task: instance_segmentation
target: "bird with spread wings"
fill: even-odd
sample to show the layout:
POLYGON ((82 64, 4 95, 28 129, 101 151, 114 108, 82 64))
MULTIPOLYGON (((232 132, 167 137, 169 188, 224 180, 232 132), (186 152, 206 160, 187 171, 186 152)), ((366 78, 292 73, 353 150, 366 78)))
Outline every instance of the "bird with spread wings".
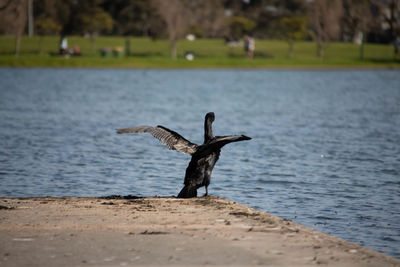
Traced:
POLYGON ((178 195, 178 198, 189 198, 197 196, 197 189, 204 186, 206 191, 205 196, 208 196, 208 187, 210 183, 211 173, 220 155, 221 148, 228 143, 246 140, 250 140, 251 138, 244 135, 214 136, 212 130, 212 124, 215 119, 215 116, 213 112, 208 112, 205 117, 204 128, 204 140, 203 144, 199 145, 192 143, 180 135, 180 134, 160 125, 155 127, 149 126, 141 126, 118 129, 117 134, 132 133, 149 133, 166 145, 170 150, 174 150, 192 156, 191 160, 186 170, 183 188, 178 195))

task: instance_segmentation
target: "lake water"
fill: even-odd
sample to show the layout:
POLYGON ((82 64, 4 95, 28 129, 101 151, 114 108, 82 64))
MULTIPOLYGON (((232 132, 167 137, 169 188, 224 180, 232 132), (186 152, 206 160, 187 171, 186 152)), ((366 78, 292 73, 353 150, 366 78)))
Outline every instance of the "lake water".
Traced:
POLYGON ((204 114, 215 111, 214 133, 218 135, 243 134, 253 137, 251 141, 230 144, 223 148, 220 159, 214 169, 209 194, 228 198, 389 254, 400 258, 400 71, 352 71, 208 70, 114 70, 92 69, 22 69, 0 68, 0 197, 55 196, 104 196, 108 195, 167 196, 176 195, 181 188, 186 167, 190 159, 187 155, 169 150, 156 139, 147 134, 117 135, 114 129, 138 125, 162 125, 178 132, 192 142, 202 143, 204 114))

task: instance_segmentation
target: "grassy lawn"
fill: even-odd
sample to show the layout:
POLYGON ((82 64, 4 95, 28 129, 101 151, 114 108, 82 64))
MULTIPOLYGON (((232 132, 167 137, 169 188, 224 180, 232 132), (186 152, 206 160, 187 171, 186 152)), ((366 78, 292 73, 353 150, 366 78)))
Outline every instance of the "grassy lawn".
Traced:
POLYGON ((77 44, 80 48, 83 56, 66 58, 57 55, 59 41, 59 37, 53 36, 41 37, 23 37, 21 44, 21 52, 18 57, 14 56, 14 36, 0 36, 0 66, 83 67, 151 68, 400 68, 400 55, 396 61, 393 56, 393 49, 391 45, 365 44, 364 49, 364 60, 360 60, 360 46, 348 43, 331 43, 326 46, 324 59, 316 58, 316 45, 312 42, 299 42, 295 44, 292 58, 288 58, 287 53, 288 47, 286 42, 271 40, 256 40, 256 55, 254 59, 246 59, 242 47, 227 47, 222 39, 199 39, 193 42, 183 40, 178 43, 178 60, 171 60, 169 53, 169 43, 165 40, 154 40, 147 38, 129 38, 130 44, 130 55, 112 56, 102 57, 100 53, 101 48, 108 47, 112 48, 118 46, 125 47, 127 38, 121 37, 98 37, 94 43, 89 39, 81 37, 68 37, 69 48, 77 44), (195 55, 195 61, 186 61, 184 55, 186 51, 192 51, 195 55))

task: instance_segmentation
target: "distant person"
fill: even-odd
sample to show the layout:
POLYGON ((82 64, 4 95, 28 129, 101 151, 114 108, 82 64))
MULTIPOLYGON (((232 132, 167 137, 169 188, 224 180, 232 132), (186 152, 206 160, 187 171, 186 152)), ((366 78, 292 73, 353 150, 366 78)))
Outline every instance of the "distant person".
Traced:
POLYGON ((398 54, 399 48, 399 44, 400 40, 399 42, 399 37, 396 37, 393 42, 394 50, 394 56, 396 59, 398 54))
POLYGON ((68 53, 68 42, 66 37, 64 36, 61 37, 60 46, 60 52, 59 50, 60 55, 67 55, 68 53))
POLYGON ((72 55, 75 56, 81 56, 81 54, 80 47, 78 45, 74 45, 72 51, 72 55))
POLYGON ((252 58, 254 57, 255 43, 254 38, 251 37, 247 35, 245 37, 245 41, 244 48, 248 58, 252 58))
POLYGON ((248 53, 248 58, 253 58, 254 56, 255 45, 255 41, 254 38, 250 37, 249 38, 248 53))

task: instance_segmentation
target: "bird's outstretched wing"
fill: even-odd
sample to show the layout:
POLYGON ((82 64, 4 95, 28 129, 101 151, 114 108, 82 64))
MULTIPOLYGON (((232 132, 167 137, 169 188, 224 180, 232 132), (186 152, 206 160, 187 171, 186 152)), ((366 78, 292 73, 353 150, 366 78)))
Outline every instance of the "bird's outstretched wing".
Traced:
POLYGON ((249 137, 244 135, 233 135, 229 136, 216 136, 212 143, 222 144, 223 145, 233 142, 235 142, 247 140, 251 140, 252 138, 249 137))
POLYGON ((247 136, 243 135, 234 135, 230 136, 217 136, 212 139, 209 143, 201 145, 196 152, 196 159, 201 158, 206 156, 213 152, 217 151, 227 144, 234 142, 249 140, 251 140, 251 138, 247 136))
POLYGON ((134 127, 119 129, 117 131, 118 134, 129 133, 149 133, 166 145, 169 149, 174 150, 186 154, 191 155, 197 151, 198 146, 192 143, 183 137, 179 134, 169 129, 159 125, 159 126, 155 127, 147 126, 142 126, 134 127))

